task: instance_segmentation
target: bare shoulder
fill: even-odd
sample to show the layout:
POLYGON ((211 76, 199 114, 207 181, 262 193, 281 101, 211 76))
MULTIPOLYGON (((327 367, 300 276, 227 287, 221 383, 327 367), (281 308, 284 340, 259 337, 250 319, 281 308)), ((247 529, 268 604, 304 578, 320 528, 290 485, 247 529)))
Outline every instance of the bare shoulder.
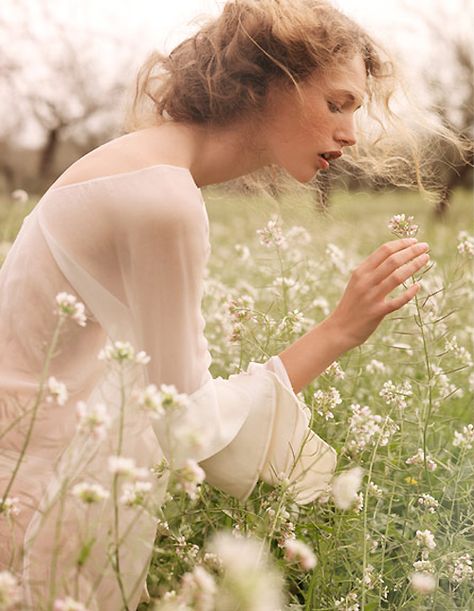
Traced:
POLYGON ((148 153, 145 141, 138 132, 133 132, 111 140, 91 151, 79 159, 66 169, 50 187, 58 187, 74 184, 97 178, 130 172, 141 169, 156 163, 148 153))

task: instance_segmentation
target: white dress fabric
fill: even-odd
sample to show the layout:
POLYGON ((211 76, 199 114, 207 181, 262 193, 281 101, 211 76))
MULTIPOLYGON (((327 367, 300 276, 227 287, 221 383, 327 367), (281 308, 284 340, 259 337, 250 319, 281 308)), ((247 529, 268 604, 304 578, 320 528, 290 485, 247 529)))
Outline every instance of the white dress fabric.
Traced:
MULTIPOLYGON (((283 477, 289 478, 299 504, 311 502, 325 489, 336 468, 336 451, 311 430, 306 408, 294 393, 282 362, 276 355, 263 364, 253 363, 242 373, 214 380, 208 371, 211 359, 204 333, 205 322, 201 310, 204 273, 210 252, 208 219, 202 195, 186 168, 162 164, 49 189, 26 219, 0 271, 0 489, 2 497, 20 456, 24 455, 7 496, 19 498, 21 513, 10 518, 0 515, 0 570, 9 569, 21 579, 26 608, 43 609, 44 601, 69 595, 97 611, 135 610, 142 595, 155 538, 156 518, 146 511, 121 505, 116 512, 112 498, 87 507, 69 492, 79 482, 95 482, 112 491, 113 477, 106 466, 110 454, 133 458, 137 466, 148 469, 173 453, 161 420, 152 420, 147 413, 126 406, 116 374, 97 354, 108 342, 127 341, 150 357, 150 363, 126 367, 123 381, 144 388, 147 384, 173 385, 192 400, 184 422, 205 441, 195 447, 193 456, 204 470, 209 483, 244 502, 260 479, 274 486, 283 477), (69 395, 64 406, 41 398, 34 407, 46 353, 56 326, 55 297, 60 291, 72 294, 86 306, 87 324, 83 328, 71 319, 66 320, 46 374, 66 384, 69 395), (113 420, 104 440, 78 433, 76 402, 105 403, 113 420), (120 580, 111 560, 111 543, 120 538, 120 580), (92 552, 78 565, 78 551, 89 543, 92 552)), ((158 507, 164 496, 166 478, 153 477, 152 497, 158 507)), ((174 456, 174 467, 183 467, 186 456, 174 456)))

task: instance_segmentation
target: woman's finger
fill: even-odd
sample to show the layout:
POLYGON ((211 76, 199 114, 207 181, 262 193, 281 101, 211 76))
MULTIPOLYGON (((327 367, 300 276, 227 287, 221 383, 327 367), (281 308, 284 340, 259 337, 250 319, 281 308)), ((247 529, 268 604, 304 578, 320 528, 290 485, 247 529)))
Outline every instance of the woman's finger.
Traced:
POLYGON ((372 275, 373 281, 376 285, 380 283, 391 274, 404 265, 429 250, 429 245, 424 242, 420 243, 417 243, 396 252, 385 259, 375 270, 372 275))
POLYGON ((408 263, 398 268, 382 281, 378 286, 378 293, 384 296, 388 294, 404 282, 429 262, 429 254, 424 253, 419 255, 408 263))
POLYGON ((383 244, 370 255, 358 266, 361 273, 367 272, 379 266, 387 258, 397 252, 411 246, 418 241, 414 238, 405 238, 387 242, 383 244))
POLYGON ((421 286, 415 283, 408 289, 400 295, 391 299, 385 300, 385 311, 384 316, 399 309, 405 305, 415 296, 421 286))

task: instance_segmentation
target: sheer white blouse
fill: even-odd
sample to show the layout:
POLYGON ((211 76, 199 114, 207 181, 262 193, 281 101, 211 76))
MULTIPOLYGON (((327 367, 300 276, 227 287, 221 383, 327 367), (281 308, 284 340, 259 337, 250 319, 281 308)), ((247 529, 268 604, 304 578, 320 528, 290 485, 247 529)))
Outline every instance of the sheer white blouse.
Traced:
MULTIPOLYGON (((0 517, 0 570, 10 568, 22 579, 25 599, 35 609, 43 599, 71 595, 95 610, 135 609, 143 592, 155 536, 156 516, 122 506, 115 516, 113 498, 86 507, 70 493, 71 486, 84 481, 98 483, 111 491, 113 476, 106 466, 110 454, 133 458, 137 466, 150 468, 172 452, 162 422, 136 410, 121 410, 124 401, 116 376, 97 355, 107 342, 127 341, 150 356, 150 363, 129 369, 124 381, 139 384, 172 385, 191 399, 185 423, 205 441, 193 451, 210 484, 245 502, 259 479, 275 486, 281 478, 289 478, 299 504, 310 503, 323 492, 335 471, 336 451, 310 429, 307 411, 293 391, 282 361, 275 355, 263 364, 251 363, 245 372, 214 380, 208 371, 211 359, 204 333, 205 322, 201 310, 204 272, 210 252, 208 216, 202 196, 187 169, 163 164, 52 188, 46 192, 24 222, 0 271, 0 482, 2 497, 20 456, 34 414, 27 446, 8 495, 19 499, 21 512, 12 518, 0 517), (86 306, 87 326, 66 320, 46 374, 66 384, 69 395, 65 405, 43 400, 33 409, 45 358, 56 325, 55 296, 61 292, 71 293, 86 306), (76 402, 105 403, 113 420, 105 441, 77 433, 76 402), (122 538, 120 557, 121 585, 112 567, 108 550, 118 532, 122 538), (79 570, 76 557, 87 536, 93 541, 91 553, 79 570), (123 431, 119 452, 117 442, 121 412, 123 431)), ((158 505, 163 498, 167 480, 153 478, 152 496, 158 505)), ((175 466, 183 466, 185 457, 176 457, 175 466)))

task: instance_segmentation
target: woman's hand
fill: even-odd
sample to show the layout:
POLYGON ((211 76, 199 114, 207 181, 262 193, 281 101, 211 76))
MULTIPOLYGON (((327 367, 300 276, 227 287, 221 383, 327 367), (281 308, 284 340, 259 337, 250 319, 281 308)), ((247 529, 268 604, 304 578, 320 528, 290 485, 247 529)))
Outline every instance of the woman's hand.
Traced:
POLYGON ((413 238, 390 241, 380 246, 354 270, 342 298, 330 316, 331 324, 335 326, 343 336, 348 345, 354 347, 363 343, 374 331, 385 316, 399 309, 414 297, 420 286, 415 283, 400 295, 392 299, 387 298, 390 293, 428 263, 429 255, 425 253, 430 247, 425 243, 418 243, 413 238))

